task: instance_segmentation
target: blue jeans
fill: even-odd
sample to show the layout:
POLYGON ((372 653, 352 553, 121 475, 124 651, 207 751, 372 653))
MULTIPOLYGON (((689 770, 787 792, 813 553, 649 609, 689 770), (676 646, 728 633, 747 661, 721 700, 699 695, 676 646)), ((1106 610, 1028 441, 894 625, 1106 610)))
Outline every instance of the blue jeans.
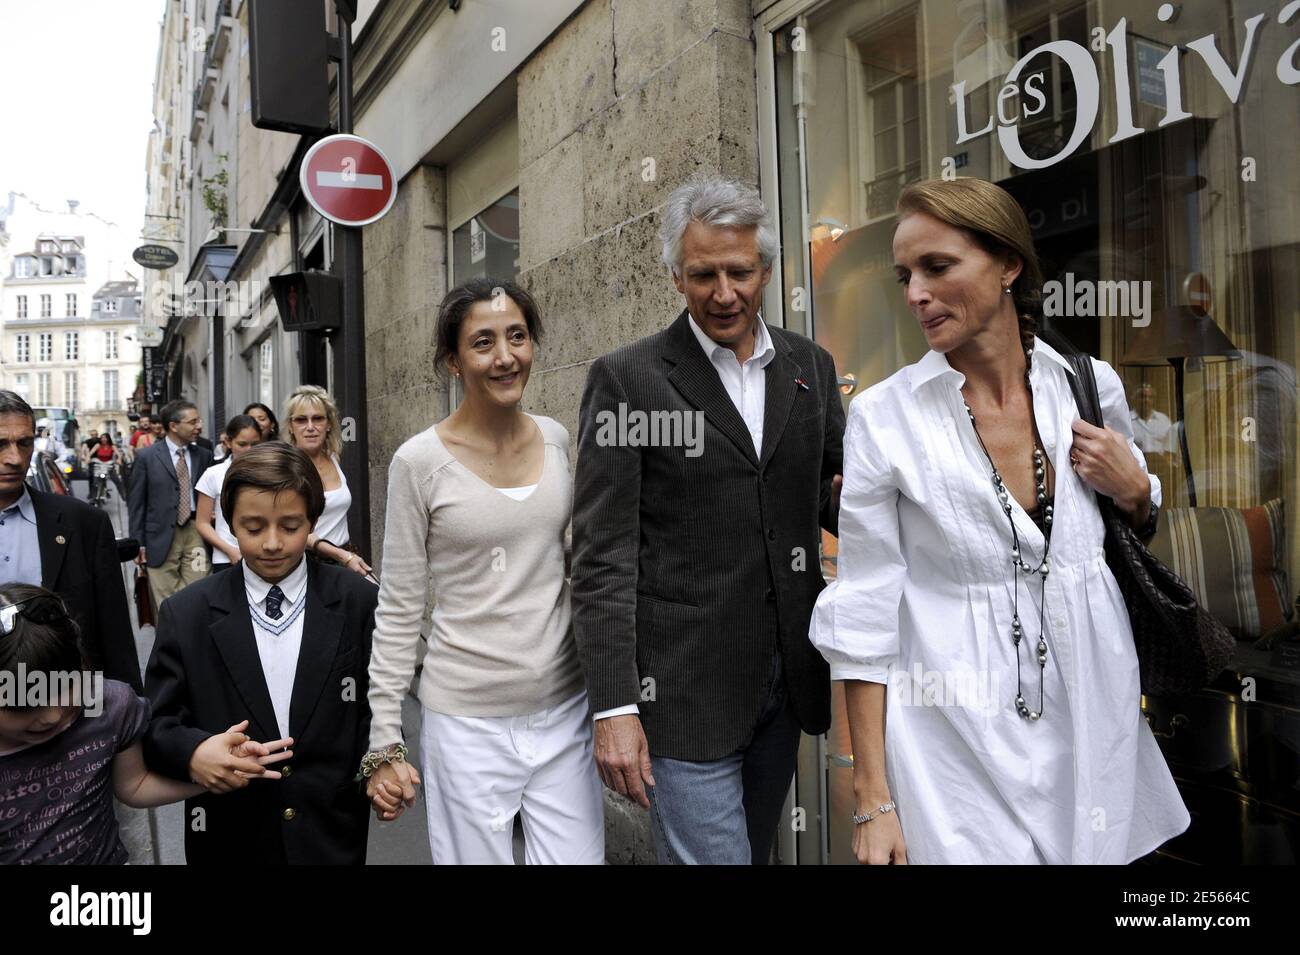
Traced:
POLYGON ((750 739, 733 753, 719 760, 697 762, 651 756, 652 770, 657 786, 646 788, 651 805, 651 824, 659 864, 765 864, 769 861, 786 796, 795 771, 800 729, 789 704, 778 650, 774 656, 761 711, 750 739))

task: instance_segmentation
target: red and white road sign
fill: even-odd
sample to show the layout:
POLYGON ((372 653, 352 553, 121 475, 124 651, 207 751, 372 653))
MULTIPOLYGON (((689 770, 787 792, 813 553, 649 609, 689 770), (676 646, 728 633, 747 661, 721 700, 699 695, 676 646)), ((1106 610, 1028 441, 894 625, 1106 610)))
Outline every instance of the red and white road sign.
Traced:
POLYGON ((308 150, 300 166, 300 183, 307 201, 325 218, 344 226, 362 226, 378 220, 390 209, 396 197, 396 184, 391 165, 378 147, 364 139, 350 134, 336 134, 321 139, 308 150))

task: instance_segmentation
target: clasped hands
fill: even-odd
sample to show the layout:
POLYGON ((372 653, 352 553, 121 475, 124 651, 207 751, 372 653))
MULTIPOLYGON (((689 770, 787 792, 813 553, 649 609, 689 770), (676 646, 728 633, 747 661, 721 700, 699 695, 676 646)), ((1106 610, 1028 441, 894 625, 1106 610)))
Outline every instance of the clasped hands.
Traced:
POLYGON ((416 786, 420 785, 420 777, 415 767, 405 760, 394 760, 380 764, 366 781, 366 794, 379 821, 387 822, 397 819, 405 809, 414 805, 416 798, 416 786))
POLYGON ((254 779, 281 779, 281 773, 268 767, 291 758, 293 739, 289 737, 263 743, 256 742, 245 734, 249 722, 246 718, 223 733, 212 735, 195 749, 189 764, 191 780, 211 792, 221 794, 244 788, 254 779))

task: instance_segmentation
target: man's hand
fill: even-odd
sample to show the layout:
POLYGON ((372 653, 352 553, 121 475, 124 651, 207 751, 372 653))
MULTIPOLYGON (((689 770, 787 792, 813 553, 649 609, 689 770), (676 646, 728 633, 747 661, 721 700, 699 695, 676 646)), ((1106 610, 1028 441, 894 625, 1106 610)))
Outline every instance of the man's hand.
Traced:
POLYGON ((382 763, 367 780, 366 793, 371 802, 379 821, 394 821, 406 808, 414 805, 416 797, 416 786, 420 785, 420 777, 414 766, 404 761, 382 763))
POLYGON ((191 779, 211 792, 226 793, 245 787, 253 778, 279 779, 282 775, 266 766, 291 758, 292 737, 261 744, 252 740, 243 732, 250 721, 245 720, 233 726, 224 733, 211 736, 195 749, 189 765, 191 779))
POLYGON ((649 809, 649 802, 643 785, 655 786, 647 741, 639 717, 634 714, 625 714, 596 721, 595 744, 595 756, 600 776, 607 787, 636 802, 643 808, 649 809))
POLYGON ((135 561, 138 565, 146 565, 146 551, 143 545, 140 548, 135 561))

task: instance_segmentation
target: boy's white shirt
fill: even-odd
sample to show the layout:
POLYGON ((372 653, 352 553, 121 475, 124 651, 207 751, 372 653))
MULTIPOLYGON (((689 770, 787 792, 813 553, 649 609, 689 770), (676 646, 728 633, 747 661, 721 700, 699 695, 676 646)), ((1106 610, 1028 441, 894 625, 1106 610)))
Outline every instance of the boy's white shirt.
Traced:
MULTIPOLYGON (((266 599, 272 584, 262 579, 243 561, 241 565, 250 605, 259 612, 250 614, 263 673, 275 714, 281 739, 289 736, 290 705, 302 638, 305 612, 299 613, 290 625, 277 636, 259 623, 259 614, 266 614, 266 599)), ((305 599, 307 582, 307 562, 305 554, 293 571, 277 584, 285 595, 281 607, 283 619, 290 617, 305 599)))

